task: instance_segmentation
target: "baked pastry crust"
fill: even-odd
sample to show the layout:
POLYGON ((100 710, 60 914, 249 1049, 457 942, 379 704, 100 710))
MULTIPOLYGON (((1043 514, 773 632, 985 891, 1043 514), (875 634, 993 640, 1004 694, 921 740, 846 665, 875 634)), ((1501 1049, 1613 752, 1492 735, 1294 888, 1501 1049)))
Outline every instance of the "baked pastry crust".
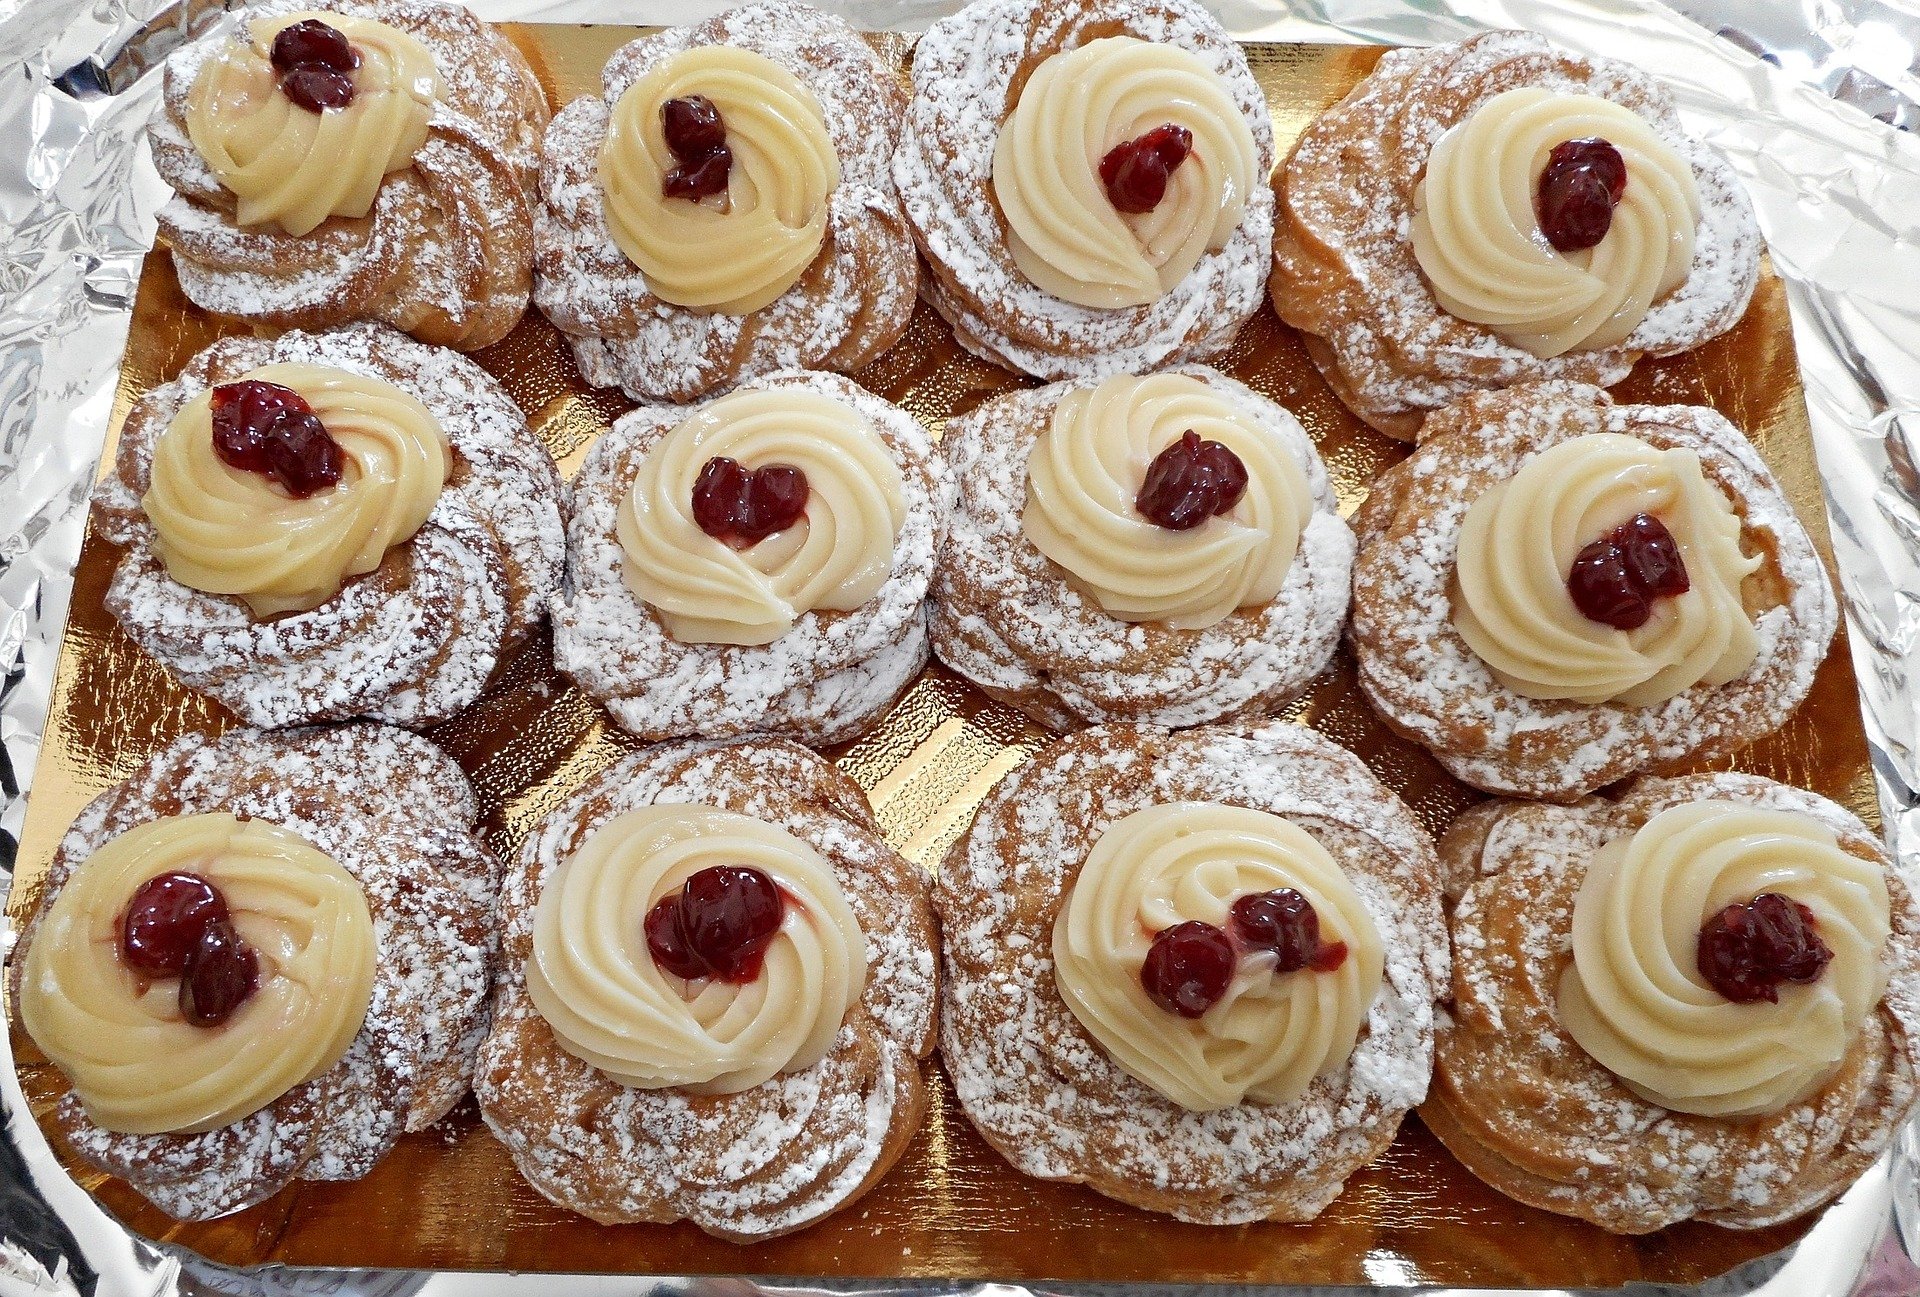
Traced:
POLYGON ((1386 1149, 1405 1114, 1426 1095, 1436 1001, 1444 996, 1449 962, 1433 847, 1408 811, 1353 755, 1314 732, 1281 721, 1173 732, 1149 726, 1105 725, 1063 739, 1000 783, 948 857, 934 887, 947 947, 941 1049, 963 1110, 989 1142, 1025 1175, 1084 1184, 1121 1201, 1202 1224, 1311 1220, 1337 1196, 1348 1176, 1386 1149), (1386 975, 1350 1059, 1289 1104, 1246 1103, 1209 1113, 1188 1112, 1120 1069, 1068 1008, 1056 986, 1051 955, 1054 920, 1094 841, 1114 822, 1149 805, 1182 800, 1223 802, 1296 820, 1331 852, 1359 893, 1387 949, 1386 975))
POLYGON ((898 340, 911 317, 919 275, 918 262, 887 164, 899 131, 906 96, 897 76, 844 21, 792 0, 754 0, 701 23, 645 36, 617 50, 604 67, 602 96, 577 99, 556 115, 544 141, 535 237, 538 262, 533 301, 570 342, 582 377, 596 387, 619 387, 636 401, 690 401, 756 375, 799 366, 856 371, 898 340), (616 244, 604 212, 597 164, 613 103, 655 65, 685 50, 710 43, 736 46, 768 57, 799 78, 819 101, 840 167, 840 180, 830 195, 824 246, 799 281, 768 305, 744 315, 696 312, 664 301, 649 291, 644 277, 616 244))
POLYGON ((171 744, 131 777, 90 802, 64 836, 9 966, 9 1001, 17 1018, 26 954, 60 889, 94 851, 122 832, 163 817, 218 811, 284 826, 322 850, 363 885, 379 948, 371 1007, 349 1050, 332 1068, 238 1121, 198 1134, 123 1134, 94 1125, 71 1092, 55 1106, 52 1122, 75 1155, 133 1186, 163 1211, 182 1220, 209 1220, 261 1202, 295 1180, 351 1180, 366 1175, 402 1134, 423 1130, 444 1116, 467 1091, 476 1049, 487 1027, 500 862, 473 832, 480 810, 465 775, 449 756, 419 736, 392 727, 360 723, 274 732, 239 728, 216 738, 191 734, 171 744))
POLYGON ((644 455, 701 406, 645 406, 621 417, 590 451, 574 483, 568 530, 568 596, 554 608, 556 666, 602 703, 622 727, 645 740, 774 732, 821 747, 849 738, 893 703, 917 676, 927 658, 925 597, 952 500, 951 476, 926 432, 912 416, 838 374, 791 370, 750 380, 737 391, 805 390, 835 398, 865 417, 900 472, 907 513, 894 544, 892 573, 876 594, 854 612, 811 611, 800 615, 792 630, 765 646, 682 642, 669 634, 656 611, 636 597, 623 580, 616 516, 644 455))
POLYGON ((1566 379, 1608 386, 1621 381, 1642 355, 1665 356, 1688 350, 1730 329, 1744 314, 1757 280, 1762 242, 1750 203, 1726 160, 1684 130, 1665 86, 1625 63, 1567 55, 1532 33, 1497 31, 1429 49, 1388 51, 1368 78, 1306 129, 1275 178, 1279 196, 1271 294, 1280 318, 1302 332, 1310 355, 1340 399, 1362 420, 1392 436, 1412 441, 1428 414, 1473 391, 1547 379, 1566 379), (1691 269, 1683 285, 1655 303, 1639 326, 1618 347, 1573 350, 1546 361, 1441 308, 1422 273, 1408 235, 1415 191, 1435 141, 1492 96, 1522 86, 1602 96, 1638 112, 1693 171, 1701 206, 1691 269))
POLYGON ((1920 905, 1874 833, 1843 808, 1817 795, 1748 774, 1718 773, 1637 780, 1612 801, 1594 797, 1566 807, 1500 800, 1463 815, 1440 840, 1441 864, 1453 897, 1453 1005, 1439 1027, 1433 1094, 1420 1111, 1423 1121, 1469 1169, 1500 1191, 1533 1206, 1581 1217, 1618 1233, 1647 1233, 1690 1217, 1734 1228, 1758 1228, 1798 1216, 1838 1196, 1878 1158, 1920 1104, 1920 905), (1577 1046, 1560 1021, 1555 987, 1571 956, 1572 905, 1585 874, 1581 863, 1609 839, 1635 831, 1661 810, 1707 797, 1809 814, 1837 833, 1842 851, 1882 866, 1893 901, 1893 928, 1886 955, 1892 982, 1835 1076, 1812 1096, 1771 1115, 1734 1121, 1670 1111, 1641 1098, 1577 1046))
POLYGON ((207 693, 248 723, 269 727, 362 716, 418 727, 446 718, 478 697, 503 659, 537 627, 559 587, 564 565, 563 486, 550 454, 530 432, 518 408, 493 377, 462 355, 422 344, 379 324, 358 324, 323 333, 225 338, 193 357, 175 380, 154 389, 133 406, 121 433, 114 467, 94 493, 95 523, 109 539, 126 548, 104 603, 131 636, 189 686, 207 693), (332 366, 381 379, 418 398, 439 422, 451 448, 453 469, 424 526, 372 571, 311 611, 258 620, 239 598, 200 592, 174 580, 154 552, 154 528, 142 509, 155 445, 181 408, 206 388, 237 379, 263 365, 284 360, 332 366))
POLYGON ((990 186, 997 134, 1033 69, 1049 56, 1100 37, 1126 35, 1189 49, 1220 77, 1253 132, 1259 176, 1272 170, 1275 149, 1265 99, 1239 48, 1203 6, 1190 0, 979 0, 929 28, 915 47, 912 71, 914 92, 892 169, 905 211, 930 271, 920 290, 968 350, 1006 368, 1054 381, 1146 372, 1166 365, 1210 359, 1223 351, 1258 308, 1272 237, 1273 197, 1262 185, 1249 194, 1241 221, 1223 249, 1205 254, 1188 275, 1151 305, 1116 309, 1090 308, 1062 300, 1032 284, 1017 270, 1007 244, 1007 225, 990 186))
POLYGON ((170 248, 183 291, 198 307, 270 329, 319 329, 359 319, 379 319, 430 343, 472 351, 502 339, 524 314, 532 284, 534 199, 539 141, 550 117, 545 95, 524 55, 497 30, 460 6, 428 0, 268 0, 243 12, 248 21, 313 10, 373 19, 412 35, 430 51, 446 89, 411 165, 384 178, 372 213, 360 219, 333 217, 307 235, 292 236, 273 226, 241 227, 234 222, 234 201, 187 137, 187 102, 197 73, 229 38, 225 30, 178 50, 167 61, 163 109, 149 131, 156 167, 177 195, 159 212, 160 240, 170 248))
POLYGON ((1714 410, 1693 406, 1617 405, 1598 387, 1548 381, 1470 395, 1429 418, 1413 456, 1381 476, 1354 521, 1360 544, 1354 570, 1354 609, 1348 633, 1364 694, 1390 729, 1428 748, 1456 778, 1492 792, 1566 802, 1636 772, 1668 773, 1725 754, 1778 729, 1806 696, 1837 626, 1838 606, 1824 566, 1778 484, 1745 436, 1714 410), (1466 644, 1452 622, 1452 584, 1463 517, 1473 501, 1541 448, 1601 431, 1632 435, 1659 449, 1678 447, 1697 452, 1703 472, 1740 517, 1742 547, 1765 560, 1741 590, 1759 638, 1759 653, 1744 674, 1722 686, 1697 685, 1660 704, 1644 707, 1526 698, 1504 685, 1466 644))
POLYGON ((1110 721, 1133 721, 1177 727, 1269 714, 1301 691, 1331 660, 1346 616, 1354 539, 1339 511, 1324 464, 1298 422, 1281 407, 1217 371, 1193 364, 1166 371, 1194 377, 1246 409, 1280 437, 1305 474, 1315 503, 1284 585, 1271 601, 1257 610, 1238 610, 1205 630, 1179 630, 1160 623, 1128 624, 1101 610, 1028 540, 1022 528, 1029 454, 1063 396, 1083 384, 1063 383, 998 396, 948 424, 941 447, 958 485, 958 499, 933 584, 929 627, 936 655, 987 693, 1059 731, 1110 721))
POLYGON ((556 1203, 604 1223, 688 1220, 718 1237, 750 1242, 801 1228, 853 1202, 891 1168, 920 1124, 929 1097, 920 1062, 932 1053, 937 1002, 936 930, 924 875, 887 846, 859 785, 815 754, 783 740, 689 741, 656 746, 626 757, 590 781, 526 840, 501 892, 502 964, 494 998, 494 1027, 481 1049, 475 1084, 483 1115, 531 1185, 556 1203), (561 1048, 528 995, 524 969, 532 949, 535 906, 554 868, 602 823, 643 806, 682 802, 709 805, 770 821, 811 845, 829 862, 870 946, 866 985, 827 1056, 814 1066, 732 1094, 698 1096, 676 1089, 645 1090, 623 1086, 561 1048))

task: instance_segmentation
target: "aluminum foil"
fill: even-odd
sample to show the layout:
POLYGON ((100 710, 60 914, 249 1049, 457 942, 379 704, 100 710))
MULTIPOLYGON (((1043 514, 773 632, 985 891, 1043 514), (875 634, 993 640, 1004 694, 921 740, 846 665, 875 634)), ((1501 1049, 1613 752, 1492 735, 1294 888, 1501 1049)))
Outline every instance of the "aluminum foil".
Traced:
MULTIPOLYGON (((1920 883, 1920 700, 1905 667, 1920 645, 1920 253, 1920 138, 1892 127, 1920 128, 1920 13, 1909 0, 1680 0, 1699 27, 1650 0, 1293 0, 1281 14, 1270 0, 1221 0, 1213 7, 1241 39, 1431 43, 1490 27, 1530 27, 1575 50, 1632 60, 1673 86, 1688 126, 1725 152, 1752 192, 1779 273, 1787 281, 1816 446, 1821 462, 1887 832, 1905 870, 1920 883)), ((165 193, 138 138, 158 99, 157 61, 186 33, 220 20, 219 0, 103 0, 84 10, 58 0, 0 0, 0 342, 0 899, 10 875, 81 539, 86 499, 112 403, 137 273, 165 193)), ((126 1233, 62 1172, 23 1102, 6 1044, 0 1044, 0 1294, 423 1294, 427 1297, 534 1296, 556 1286, 541 1276, 224 1269, 126 1233)), ((1797 1248, 1692 1291, 1705 1297, 1916 1297, 1920 1281, 1920 1131, 1909 1130, 1892 1153, 1824 1216, 1797 1248)), ((476 0, 475 10, 492 20, 671 23, 692 20, 726 6, 712 0, 476 0)), ((565 1291, 592 1297, 801 1297, 819 1291, 728 1280, 568 1278, 565 1291)), ((822 4, 861 26, 913 31, 956 6, 956 0, 827 0, 822 4)), ((871 1285, 861 1292, 1030 1297, 1028 1290, 1001 1285, 871 1285)), ((1274 1297, 1315 1297, 1335 1290, 1268 1289, 1274 1297)), ((1377 1292, 1406 1286, 1381 1273, 1377 1292)))

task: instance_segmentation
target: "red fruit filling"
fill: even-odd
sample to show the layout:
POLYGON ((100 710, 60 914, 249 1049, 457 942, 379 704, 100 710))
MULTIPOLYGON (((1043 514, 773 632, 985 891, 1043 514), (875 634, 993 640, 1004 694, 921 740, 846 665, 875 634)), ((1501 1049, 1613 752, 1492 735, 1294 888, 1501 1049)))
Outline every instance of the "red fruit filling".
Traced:
POLYGON ((681 890, 658 901, 645 919, 645 933, 650 953, 660 968, 686 980, 707 977, 738 984, 752 982, 760 973, 766 950, 781 925, 785 901, 777 885, 765 872, 747 867, 716 865, 689 876, 681 890))
POLYGON ((280 385, 254 379, 215 386, 211 400, 212 437, 216 454, 230 466, 267 476, 296 498, 306 498, 340 481, 345 465, 344 452, 299 393, 280 385))
POLYGON ((1784 982, 1804 984, 1818 980, 1833 955, 1815 931, 1816 921, 1810 909, 1779 893, 1762 893, 1746 904, 1729 905, 1708 919, 1698 935, 1696 959, 1701 976, 1720 994, 1737 1003, 1778 1002, 1778 986, 1784 982))
POLYGON ((1161 451, 1151 462, 1135 500, 1135 508, 1152 523, 1170 530, 1186 530, 1199 526, 1209 518, 1229 512, 1243 496, 1249 478, 1245 467, 1237 455, 1221 442, 1201 439, 1192 429, 1161 451))
POLYGON ((1537 183, 1536 214, 1543 233, 1557 250, 1568 252, 1591 248, 1600 243, 1609 231, 1614 209, 1624 195, 1628 176, 1621 153, 1610 142, 1599 138, 1568 140, 1554 147, 1537 183))
POLYGON ((1246 895, 1235 900, 1230 912, 1230 930, 1239 945, 1246 950, 1274 952, 1278 974, 1308 969, 1325 972, 1335 970, 1343 963, 1349 950, 1344 942, 1322 943, 1318 913, 1304 895, 1290 887, 1246 895))
POLYGON ((222 1024, 257 990, 259 969, 257 953, 224 918, 207 925, 188 954, 178 987, 179 1005, 183 1017, 194 1026, 211 1027, 222 1024))
POLYGON ((1685 593, 1691 585, 1676 539, 1657 517, 1639 513, 1611 532, 1581 548, 1567 576, 1568 591, 1579 611, 1588 619, 1628 631, 1644 625, 1652 615, 1654 599, 1685 593))
POLYGON ((1236 961, 1235 951, 1226 934, 1211 924, 1189 920, 1156 933, 1140 972, 1143 989, 1159 1008, 1189 1018, 1199 1018, 1223 997, 1231 983, 1236 961))
POLYGON ((811 490, 803 470, 787 464, 770 464, 751 471, 728 457, 714 457, 705 464, 696 479, 692 495, 692 511, 695 522, 706 534, 734 546, 745 548, 796 524, 804 514, 811 490))
POLYGON ((1171 173, 1186 159, 1192 149, 1192 134, 1187 128, 1167 123, 1114 147, 1102 159, 1098 170, 1110 201, 1117 211, 1135 214, 1150 212, 1163 200, 1171 173))
POLYGON ((121 917, 119 950, 122 960, 136 972, 149 977, 178 977, 184 971, 188 957, 210 924, 228 921, 229 913, 224 897, 210 881, 191 872, 175 871, 152 877, 136 889, 121 917))
POLYGON ((663 177, 662 187, 665 197, 697 200, 726 190, 732 159, 726 140, 725 123, 716 105, 704 96, 693 95, 668 100, 661 106, 663 138, 679 164, 663 177))
POLYGON ((288 26, 275 36, 269 56, 283 93, 298 106, 316 113, 331 108, 342 108, 351 103, 356 93, 352 75, 361 58, 342 32, 318 19, 306 19, 288 26))
POLYGON ((1284 888, 1242 896, 1231 905, 1226 931, 1201 921, 1187 921, 1156 933, 1140 974, 1143 988, 1159 1008, 1191 1018, 1200 1017, 1226 994, 1240 957, 1248 953, 1271 952, 1276 956, 1275 973, 1334 971, 1344 963, 1349 949, 1344 942, 1322 943, 1318 915, 1310 901, 1296 889, 1284 888))

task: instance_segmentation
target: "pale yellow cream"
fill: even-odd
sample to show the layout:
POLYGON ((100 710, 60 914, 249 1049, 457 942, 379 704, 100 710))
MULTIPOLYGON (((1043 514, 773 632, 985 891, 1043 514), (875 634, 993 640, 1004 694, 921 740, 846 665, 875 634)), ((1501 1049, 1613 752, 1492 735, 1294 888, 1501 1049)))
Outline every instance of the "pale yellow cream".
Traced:
POLYGON ((429 121, 444 87, 429 50, 409 34, 374 20, 333 13, 304 12, 257 20, 204 65, 191 88, 185 119, 189 138, 215 176, 237 198, 236 221, 246 227, 274 222, 291 235, 306 234, 332 216, 367 217, 386 174, 406 167, 427 138, 429 121), (344 33, 362 60, 353 74, 355 94, 349 105, 316 113, 294 103, 281 90, 269 57, 274 37, 285 27, 313 17, 344 33))
POLYGON ((1514 476, 1491 487, 1468 508, 1459 542, 1453 619, 1463 639, 1504 685, 1530 698, 1644 706, 1664 701, 1693 686, 1725 684, 1745 673, 1758 652, 1758 637, 1742 599, 1742 583, 1763 561, 1742 551, 1740 518, 1704 474, 1694 451, 1656 449, 1636 437, 1594 433, 1557 444, 1526 461, 1514 476), (1656 599, 1649 622, 1628 632, 1586 618, 1574 603, 1566 584, 1574 559, 1581 549, 1641 512, 1660 518, 1679 546, 1691 587, 1685 594, 1656 599))
POLYGON ((734 1093, 783 1073, 804 1070, 824 1058, 865 984, 866 942, 829 863, 810 845, 773 824, 725 810, 695 805, 658 805, 627 813, 596 829, 547 879, 535 912, 533 950, 525 968, 529 995, 563 1048, 622 1084, 642 1089, 676 1087, 700 1093, 734 1093), (772 876, 785 896, 785 914, 756 980, 739 986, 715 980, 683 981, 659 968, 648 950, 643 924, 652 907, 701 869, 719 865, 752 867, 772 876))
POLYGON ((605 211, 614 241, 646 278, 648 289, 664 301, 701 312, 744 314, 763 308, 791 287, 814 261, 825 239, 829 197, 840 179, 838 158, 816 97, 795 75, 762 54, 731 46, 701 46, 664 60, 622 94, 613 107, 598 163, 605 211), (661 107, 669 100, 694 95, 710 99, 722 116, 732 160, 726 192, 699 201, 663 196, 663 180, 679 163, 665 141, 661 107))
POLYGON ((1051 936, 1056 982, 1069 1009, 1123 1070, 1185 1109, 1208 1112, 1248 1101, 1283 1103, 1298 1097, 1314 1079, 1342 1065, 1352 1051, 1383 977, 1384 953, 1378 931, 1350 880, 1320 842, 1296 824, 1264 812, 1212 803, 1179 802, 1154 806, 1123 817, 1098 838, 1063 902, 1051 936), (1193 919, 1224 927, 1235 898, 1284 887, 1298 890, 1316 907, 1324 942, 1345 941, 1350 953, 1331 973, 1307 970, 1275 975, 1273 954, 1244 955, 1226 996, 1197 1020, 1160 1009, 1144 992, 1139 975, 1155 933, 1193 919))
POLYGON ((1890 930, 1890 900, 1881 867, 1841 850, 1833 831, 1808 815, 1710 799, 1663 810, 1636 833, 1607 843, 1590 861, 1573 913, 1573 959, 1557 986, 1561 1020, 1578 1045, 1644 1098, 1669 1109, 1708 1116, 1741 1117, 1775 1112, 1816 1092, 1836 1069, 1889 982, 1882 955, 1890 930), (1729 1002, 1700 976, 1695 953, 1704 921, 1728 905, 1745 903, 1764 892, 1782 893, 1812 911, 1817 934, 1834 955, 1817 982, 1779 985, 1777 1004, 1729 1002))
POLYGON ((1262 427, 1244 408, 1200 380, 1177 373, 1142 377, 1118 376, 1065 395, 1030 453, 1023 531, 1039 551, 1064 569, 1072 583, 1111 616, 1130 622, 1158 621, 1179 629, 1200 629, 1217 623, 1238 608, 1266 604, 1282 587, 1315 504, 1304 471, 1273 432, 1262 427), (1246 493, 1231 511, 1184 532, 1158 527, 1137 511, 1135 500, 1152 459, 1190 430, 1233 449, 1249 472, 1246 493))
POLYGON ((1579 348, 1617 347, 1641 324, 1652 304, 1685 282, 1690 270, 1700 203, 1691 167, 1633 110, 1596 96, 1520 87, 1492 97, 1436 143, 1414 196, 1413 249, 1439 304, 1456 317, 1489 327, 1517 346, 1545 359, 1579 348), (1553 147, 1567 140, 1602 137, 1618 149, 1626 166, 1628 180, 1606 236, 1594 248, 1571 252, 1555 250, 1541 230, 1536 210, 1537 185, 1553 147))
POLYGON ((830 396, 794 388, 736 392, 713 402, 681 422, 645 455, 617 515, 617 538, 623 553, 623 577, 632 594, 653 608, 672 637, 685 643, 768 644, 788 632, 800 615, 813 610, 854 611, 874 596, 891 574, 895 541, 907 515, 903 481, 885 444, 863 414, 830 396), (692 512, 693 487, 707 461, 727 457, 751 470, 776 463, 798 467, 806 476, 810 494, 800 522, 743 550, 703 533, 692 512))
POLYGON ((1088 307, 1117 308, 1150 305, 1187 275, 1205 253, 1223 248, 1240 221, 1252 186, 1262 183, 1253 133, 1225 84, 1195 54, 1176 46, 1115 35, 1049 57, 1034 70, 998 135, 993 162, 993 188, 1008 225, 1008 246, 1017 267, 1028 280, 1051 295, 1088 307), (1169 122, 1193 132, 1192 152, 1171 174, 1165 197, 1150 213, 1132 214, 1116 211, 1098 174, 1102 159, 1115 147, 1169 122))
POLYGON ((364 891, 342 867, 299 836, 267 822, 208 812, 148 822, 108 840, 76 870, 51 905, 26 956, 19 1009, 28 1034, 69 1081, 91 1120, 107 1130, 134 1134, 205 1132, 241 1119, 333 1067, 358 1033, 370 1003, 377 947, 364 891), (178 978, 150 980, 131 971, 118 956, 121 915, 135 891, 149 879, 174 870, 195 873, 214 883, 225 896, 235 929, 258 954, 259 987, 223 1025, 202 1028, 185 1021, 178 1008, 178 978))
POLYGON ((156 442, 143 509, 155 530, 154 550, 174 579, 197 590, 243 598, 257 617, 308 610, 336 596, 347 579, 374 570, 389 550, 408 541, 425 521, 443 489, 450 466, 449 445, 435 417, 416 398, 389 383, 350 371, 299 362, 263 366, 244 377, 279 384, 300 393, 342 449, 346 463, 340 483, 302 499, 291 496, 264 474, 230 466, 212 446, 211 388, 186 404, 156 442))

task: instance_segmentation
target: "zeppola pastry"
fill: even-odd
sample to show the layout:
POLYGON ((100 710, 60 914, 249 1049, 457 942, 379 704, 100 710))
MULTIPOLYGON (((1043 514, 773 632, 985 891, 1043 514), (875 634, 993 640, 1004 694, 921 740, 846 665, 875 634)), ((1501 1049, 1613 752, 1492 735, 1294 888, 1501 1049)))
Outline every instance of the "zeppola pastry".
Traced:
POLYGON ((107 538, 126 548, 104 600, 129 635, 190 687, 204 691, 249 723, 268 727, 365 715, 417 728, 445 718, 477 698, 502 661, 541 621, 564 573, 563 485, 551 457, 497 381, 464 356, 414 341, 382 325, 359 324, 324 333, 225 338, 194 357, 178 377, 137 401, 122 430, 113 470, 95 491, 95 521, 107 538))
POLYGON ((569 597, 555 607, 556 665, 606 706, 621 726, 644 739, 767 732, 825 745, 849 737, 893 702, 919 673, 928 655, 924 600, 952 497, 951 480, 927 433, 912 416, 835 373, 791 371, 758 378, 699 406, 646 406, 621 417, 590 451, 574 484, 568 543, 569 597))
POLYGON ((1192 0, 978 0, 930 27, 914 49, 913 94, 892 171, 930 274, 922 291, 968 349, 1007 368, 1048 379, 1085 379, 1210 358, 1223 351, 1259 305, 1272 236, 1273 196, 1265 182, 1275 157, 1266 101, 1241 52, 1203 5, 1192 0))
POLYGON ((569 339, 582 376, 596 387, 618 386, 637 401, 688 401, 754 375, 794 366, 854 371, 892 345, 906 327, 915 302, 918 264, 888 169, 905 97, 894 72, 843 21, 789 0, 756 0, 700 24, 642 37, 616 52, 603 69, 603 95, 577 99, 556 116, 544 142, 535 303, 569 339))
POLYGON ((486 1021, 500 865, 472 831, 479 809, 460 767, 426 740, 392 727, 357 724, 333 728, 184 737, 88 805, 65 836, 10 962, 9 1000, 18 1022, 69 1084, 51 1119, 71 1150, 181 1220, 212 1219, 260 1202, 295 1180, 351 1180, 366 1175, 403 1133, 424 1130, 465 1095, 486 1021))
POLYGON ((1446 993, 1448 953, 1434 850, 1409 811, 1348 752, 1316 733, 1283 722, 1173 732, 1136 725, 1097 727, 1060 741, 1001 782, 946 860, 935 889, 947 949, 941 1049, 963 1110, 990 1143, 1026 1175, 1078 1182, 1131 1204, 1201 1224, 1312 1220, 1338 1195, 1349 1175, 1381 1153, 1428 1088, 1436 1004, 1446 993))
POLYGON ((860 786, 816 755, 790 742, 751 740, 665 744, 628 756, 591 780, 528 838, 502 892, 503 968, 474 1083, 484 1117, 531 1185, 556 1203, 604 1223, 688 1220, 723 1239, 754 1240, 799 1229, 851 1203, 887 1173, 919 1126, 928 1098, 921 1062, 934 1048, 937 937, 924 876, 886 845, 860 786))
POLYGON ((1497 1189, 1536 1207, 1582 1217, 1615 1232, 1646 1233, 1688 1218, 1753 1229, 1798 1216, 1835 1198, 1878 1158, 1920 1106, 1920 906, 1873 831, 1827 799, 1752 775, 1726 773, 1638 780, 1612 801, 1591 797, 1569 807, 1497 800, 1467 813, 1441 841, 1442 862, 1455 893, 1453 1007, 1440 1026, 1434 1091, 1421 1117, 1463 1163, 1497 1189))
POLYGON ((431 343, 472 351, 504 338, 524 312, 532 283, 534 194, 539 140, 549 118, 545 96, 525 58, 504 36, 460 6, 427 0, 269 0, 241 11, 238 30, 193 41, 167 59, 163 109, 150 131, 156 167, 177 196, 159 212, 160 238, 170 249, 182 289, 196 306, 264 328, 321 328, 354 320, 379 319, 431 343))
POLYGON ((1612 385, 1642 356, 1683 352, 1727 331, 1743 316, 1757 280, 1762 243, 1751 206, 1726 160, 1685 132, 1665 87, 1627 64, 1564 54, 1529 32, 1490 32, 1456 44, 1387 52, 1367 79, 1307 128, 1280 171, 1271 292, 1280 318, 1303 332, 1309 353, 1336 393, 1362 420, 1391 435, 1412 440, 1428 414, 1471 392, 1549 378, 1612 385))
POLYGON ((937 655, 988 693, 1056 729, 1117 719, 1181 726, 1274 712, 1328 665, 1345 619, 1354 544, 1314 445, 1290 413, 1236 381, 1198 365, 1151 375, 1059 384, 996 397, 947 425, 942 448, 958 482, 959 500, 935 578, 930 630, 937 655))
POLYGON ((1727 753, 1778 728, 1807 695, 1837 625, 1837 603, 1824 566, 1781 489, 1740 429, 1704 406, 1615 405, 1599 388, 1548 381, 1471 395, 1429 418, 1413 456, 1382 475, 1354 521, 1360 540, 1350 635, 1362 690, 1390 728, 1427 747, 1456 778, 1494 792, 1566 802, 1638 771, 1668 772, 1727 753))

